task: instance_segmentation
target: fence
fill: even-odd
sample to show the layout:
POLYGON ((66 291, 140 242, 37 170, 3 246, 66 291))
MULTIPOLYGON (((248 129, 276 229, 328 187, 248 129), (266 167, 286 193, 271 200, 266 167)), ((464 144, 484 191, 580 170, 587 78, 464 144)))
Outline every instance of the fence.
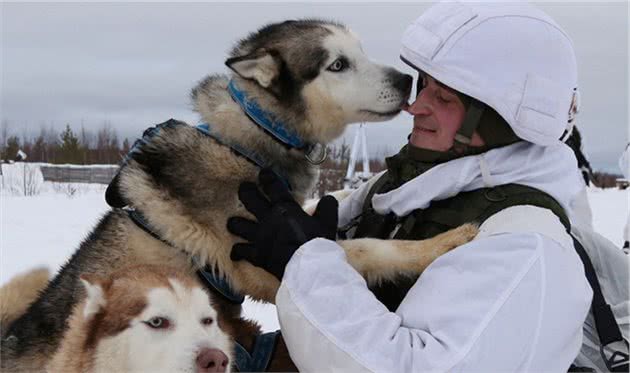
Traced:
MULTIPOLYGON (((97 166, 93 165, 82 166, 78 165, 63 165, 39 164, 44 181, 61 182, 91 183, 108 184, 116 174, 119 167, 116 165, 101 165, 97 166)), ((318 178, 311 193, 310 197, 317 197, 322 196, 328 192, 343 189, 343 184, 346 170, 341 168, 322 168, 318 173, 318 178)))
POLYGON ((40 168, 45 181, 64 182, 93 183, 108 184, 113 178, 118 170, 118 166, 114 165, 93 166, 59 165, 61 166, 51 165, 41 165, 40 168))

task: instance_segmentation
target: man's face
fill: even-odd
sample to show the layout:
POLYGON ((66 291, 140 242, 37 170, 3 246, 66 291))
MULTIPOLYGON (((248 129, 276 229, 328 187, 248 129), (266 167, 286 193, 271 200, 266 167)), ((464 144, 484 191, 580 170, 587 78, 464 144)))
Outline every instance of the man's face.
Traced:
MULTIPOLYGON (((452 147, 456 133, 461 126, 465 116, 466 108, 457 95, 455 91, 438 82, 430 76, 421 74, 418 84, 423 87, 412 104, 406 108, 406 111, 414 116, 413 127, 409 143, 416 147, 436 151, 446 151, 452 147)), ((470 145, 475 146, 483 146, 483 141, 475 131, 470 145)))

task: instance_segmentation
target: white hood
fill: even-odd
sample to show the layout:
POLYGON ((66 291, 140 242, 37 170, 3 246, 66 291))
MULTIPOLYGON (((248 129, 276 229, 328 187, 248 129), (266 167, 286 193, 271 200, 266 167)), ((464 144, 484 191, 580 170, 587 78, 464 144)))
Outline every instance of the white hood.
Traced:
POLYGON ((442 200, 464 192, 486 187, 492 187, 512 183, 526 185, 543 191, 555 198, 565 210, 571 220, 573 215, 571 203, 582 189, 583 183, 578 172, 576 159, 571 149, 563 144, 556 146, 545 147, 526 142, 520 142, 505 147, 494 149, 479 155, 464 157, 439 165, 388 193, 375 195, 372 200, 374 209, 380 214, 394 213, 398 216, 405 216, 414 210, 427 208, 432 200, 442 200))

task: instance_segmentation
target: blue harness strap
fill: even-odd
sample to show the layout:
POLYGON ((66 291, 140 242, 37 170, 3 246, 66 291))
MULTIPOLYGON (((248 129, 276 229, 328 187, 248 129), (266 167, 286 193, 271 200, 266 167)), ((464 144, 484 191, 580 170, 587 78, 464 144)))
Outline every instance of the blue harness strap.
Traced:
POLYGON ((211 131, 211 126, 207 123, 201 123, 195 127, 198 131, 209 137, 213 138, 218 143, 229 148, 237 154, 247 159, 256 165, 261 168, 269 167, 276 175, 285 185, 290 190, 292 190, 291 186, 286 177, 282 175, 278 172, 270 167, 267 162, 260 158, 257 154, 247 150, 237 144, 230 144, 226 142, 222 139, 215 133, 211 131))
POLYGON ((224 278, 216 276, 215 272, 211 270, 206 266, 205 268, 197 270, 197 273, 200 278, 205 283, 215 290, 218 293, 232 303, 237 304, 243 304, 245 297, 241 294, 234 292, 228 282, 224 278))
POLYGON ((239 372, 262 372, 266 371, 269 365, 280 331, 276 331, 258 335, 255 340, 252 354, 249 353, 243 346, 236 342, 235 343, 235 359, 237 368, 239 372))

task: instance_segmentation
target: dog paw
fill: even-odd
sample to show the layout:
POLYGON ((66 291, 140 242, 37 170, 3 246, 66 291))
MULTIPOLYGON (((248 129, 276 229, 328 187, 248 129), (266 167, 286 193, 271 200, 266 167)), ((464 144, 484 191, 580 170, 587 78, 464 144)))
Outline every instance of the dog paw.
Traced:
POLYGON ((471 241, 476 237, 479 232, 479 228, 478 224, 472 223, 467 223, 445 233, 450 234, 451 242, 454 248, 465 244, 471 241))

